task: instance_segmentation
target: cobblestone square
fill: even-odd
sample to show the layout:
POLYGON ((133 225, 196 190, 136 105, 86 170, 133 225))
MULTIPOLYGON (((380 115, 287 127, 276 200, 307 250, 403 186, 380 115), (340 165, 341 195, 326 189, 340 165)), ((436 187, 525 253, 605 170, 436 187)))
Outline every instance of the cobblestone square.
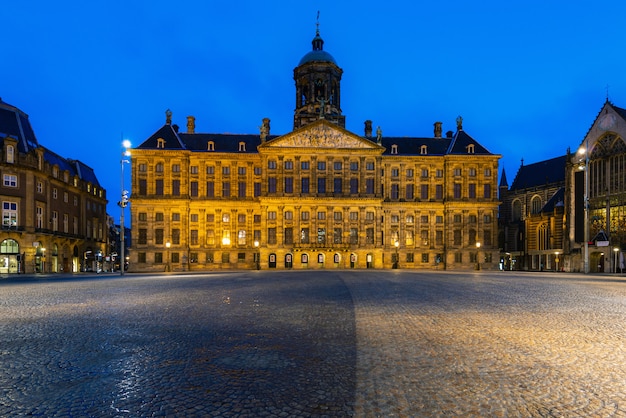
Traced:
POLYGON ((216 273, 200 275, 164 275, 12 277, 0 281, 0 415, 60 417, 241 416, 295 417, 334 416, 379 417, 452 416, 554 417, 626 416, 626 281, 623 277, 501 272, 436 272, 343 270, 306 272, 264 271, 216 273))

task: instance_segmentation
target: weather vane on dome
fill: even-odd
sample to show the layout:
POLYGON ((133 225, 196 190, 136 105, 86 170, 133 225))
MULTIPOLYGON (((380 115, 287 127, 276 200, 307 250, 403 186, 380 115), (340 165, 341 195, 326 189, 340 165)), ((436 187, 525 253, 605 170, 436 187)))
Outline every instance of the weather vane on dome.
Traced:
POLYGON ((318 9, 317 14, 316 27, 316 31, 318 35, 319 33, 319 18, 320 12, 318 9))

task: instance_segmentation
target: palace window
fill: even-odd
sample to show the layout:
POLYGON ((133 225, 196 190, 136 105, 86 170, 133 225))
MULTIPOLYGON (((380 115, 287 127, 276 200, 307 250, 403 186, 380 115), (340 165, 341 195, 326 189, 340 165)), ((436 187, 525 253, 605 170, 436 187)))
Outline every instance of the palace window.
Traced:
POLYGON ((245 198, 246 196, 246 182, 238 182, 238 197, 241 198, 245 198))
POLYGON ((17 177, 18 176, 14 175, 5 174, 3 177, 4 181, 3 183, 5 187, 17 187, 17 177))

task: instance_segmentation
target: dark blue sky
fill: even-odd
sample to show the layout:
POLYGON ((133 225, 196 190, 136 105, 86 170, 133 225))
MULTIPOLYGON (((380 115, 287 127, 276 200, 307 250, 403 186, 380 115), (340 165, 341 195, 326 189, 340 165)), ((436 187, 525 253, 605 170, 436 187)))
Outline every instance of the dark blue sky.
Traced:
POLYGON ((2 4, 3 62, 0 68, 0 98, 28 113, 40 143, 65 157, 79 159, 94 168, 109 197, 109 213, 119 219, 119 177, 122 136, 137 146, 165 122, 165 109, 173 110, 173 122, 185 128, 187 115, 196 116, 196 132, 257 133, 263 117, 271 118, 272 134, 285 134, 292 129, 295 95, 293 69, 311 48, 318 9, 324 49, 332 54, 344 72, 342 82, 342 106, 347 129, 362 135, 364 121, 369 118, 389 136, 432 136, 434 121, 443 121, 443 131, 455 129, 455 118, 461 114, 465 131, 494 153, 502 155, 501 163, 511 184, 522 159, 530 163, 564 154, 569 146, 575 151, 607 97, 617 106, 626 107, 626 56, 625 51, 626 1, 609 0, 593 4, 588 1, 404 1, 247 1, 218 2, 198 0, 161 1, 23 1, 2 4))

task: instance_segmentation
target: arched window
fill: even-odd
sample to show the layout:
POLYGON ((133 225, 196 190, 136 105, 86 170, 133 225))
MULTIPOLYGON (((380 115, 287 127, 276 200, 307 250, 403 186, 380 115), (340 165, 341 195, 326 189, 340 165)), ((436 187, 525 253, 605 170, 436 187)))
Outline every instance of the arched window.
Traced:
POLYGON ((531 213, 533 214, 539 214, 542 208, 542 201, 540 197, 538 196, 534 196, 531 200, 531 213))
POLYGON ((4 239, 0 244, 0 254, 18 254, 20 250, 19 251, 19 246, 18 242, 12 239, 4 239))
POLYGON ((474 144, 470 144, 467 146, 467 150, 468 154, 474 154, 475 152, 475 148, 474 144))
POLYGON ((517 199, 512 202, 512 219, 513 221, 517 221, 521 220, 522 208, 521 201, 517 199))
POLYGON ((208 151, 213 151, 215 150, 214 145, 214 141, 208 141, 207 148, 208 151))
POLYGON ((393 144, 391 148, 391 154, 398 154, 398 145, 394 144, 393 144))
POLYGON ((426 145, 422 145, 420 148, 420 154, 422 155, 426 155, 427 153, 427 147, 426 145))
POLYGON ((239 142, 239 152, 244 152, 246 151, 246 147, 245 142, 239 142))

